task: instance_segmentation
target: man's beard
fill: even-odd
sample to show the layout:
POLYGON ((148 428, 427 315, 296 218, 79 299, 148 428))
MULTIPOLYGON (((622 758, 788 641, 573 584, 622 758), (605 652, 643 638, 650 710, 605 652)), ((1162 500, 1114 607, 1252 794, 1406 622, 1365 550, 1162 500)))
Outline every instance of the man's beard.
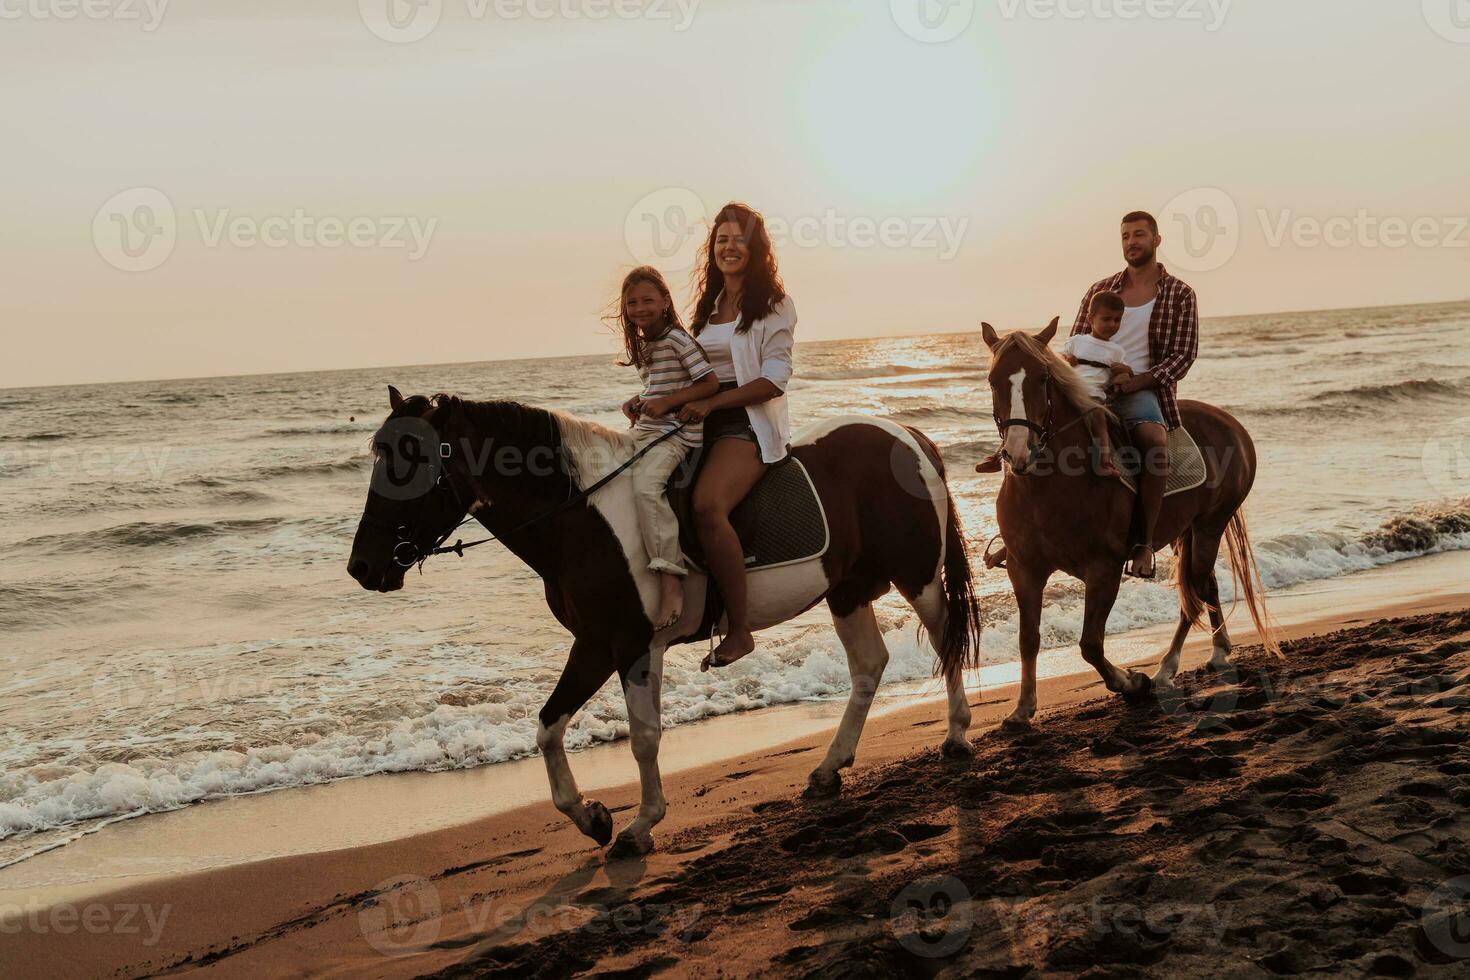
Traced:
POLYGON ((1126 258, 1129 266, 1136 269, 1145 267, 1154 261, 1156 254, 1156 249, 1150 249, 1135 258, 1126 258))

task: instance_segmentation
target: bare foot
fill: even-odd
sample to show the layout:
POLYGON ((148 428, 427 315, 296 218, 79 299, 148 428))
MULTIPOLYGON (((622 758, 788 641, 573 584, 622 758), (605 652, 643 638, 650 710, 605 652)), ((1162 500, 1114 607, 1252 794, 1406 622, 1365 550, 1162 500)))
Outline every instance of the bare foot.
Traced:
POLYGON ((712 667, 727 667, 754 651, 755 645, 752 633, 748 630, 737 633, 732 633, 723 640, 710 655, 705 658, 701 665, 701 671, 707 671, 712 667))
POLYGON ((680 577, 668 574, 660 574, 661 592, 661 600, 660 609, 654 623, 655 631, 660 631, 674 626, 682 616, 683 590, 683 582, 680 577))
POLYGON ((1123 474, 1116 465, 1111 451, 1105 449, 1100 452, 1097 470, 1097 475, 1107 478, 1121 478, 1123 474))

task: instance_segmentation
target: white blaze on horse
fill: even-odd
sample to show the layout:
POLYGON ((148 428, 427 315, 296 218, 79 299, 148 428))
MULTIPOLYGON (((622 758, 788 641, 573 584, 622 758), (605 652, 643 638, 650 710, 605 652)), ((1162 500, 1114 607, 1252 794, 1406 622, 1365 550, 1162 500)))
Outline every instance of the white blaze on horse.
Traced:
POLYGON ((1092 444, 1085 414, 1099 409, 1075 370, 1048 348, 1059 322, 1055 320, 1035 337, 1021 331, 1000 337, 988 323, 982 328, 993 357, 989 377, 995 416, 1009 464, 997 501, 997 518, 1006 547, 1006 565, 1018 606, 1022 683, 1017 707, 1005 727, 1028 728, 1036 710, 1035 671, 1044 588, 1051 574, 1061 570, 1086 584, 1081 656, 1100 673, 1108 690, 1133 698, 1172 687, 1186 637, 1208 612, 1214 649, 1210 667, 1226 668, 1232 648, 1219 598, 1215 566, 1223 542, 1241 596, 1266 648, 1279 653, 1264 607, 1260 582, 1242 510, 1256 475, 1255 445, 1241 423, 1220 408, 1194 401, 1179 402, 1184 426, 1201 449, 1205 471, 1200 485, 1165 497, 1151 546, 1173 545, 1181 612, 1175 633, 1154 677, 1116 667, 1104 656, 1104 629, 1120 588, 1135 503, 1134 493, 1117 478, 1097 476, 1091 463, 1092 444))
MULTIPOLYGON (((695 571, 687 581, 684 615, 672 628, 654 633, 660 591, 639 532, 630 477, 621 472, 585 499, 580 494, 619 470, 634 452, 631 436, 565 414, 508 402, 474 402, 447 395, 403 397, 390 388, 391 415, 374 438, 375 472, 348 565, 349 573, 366 589, 389 593, 402 587, 406 568, 436 552, 469 513, 544 580, 547 606, 574 637, 565 670, 539 716, 537 741, 547 767, 553 801, 587 836, 605 845, 612 839, 612 817, 601 803, 580 796, 562 742, 571 717, 617 672, 627 701, 632 750, 640 770, 642 801, 635 819, 619 836, 613 853, 645 853, 652 847, 652 829, 666 813, 658 765, 661 684, 666 647, 708 635, 701 627, 708 581, 695 571)), ((809 794, 823 797, 840 791, 839 769, 851 766, 873 694, 889 656, 871 604, 894 586, 910 602, 936 651, 948 694, 947 755, 968 756, 970 712, 961 671, 976 664, 980 628, 966 546, 935 445, 918 431, 876 418, 841 418, 821 423, 800 434, 790 449, 809 474, 829 524, 830 544, 819 558, 749 572, 749 604, 755 629, 785 622, 825 599, 847 655, 853 690, 830 749, 810 777, 809 794)))

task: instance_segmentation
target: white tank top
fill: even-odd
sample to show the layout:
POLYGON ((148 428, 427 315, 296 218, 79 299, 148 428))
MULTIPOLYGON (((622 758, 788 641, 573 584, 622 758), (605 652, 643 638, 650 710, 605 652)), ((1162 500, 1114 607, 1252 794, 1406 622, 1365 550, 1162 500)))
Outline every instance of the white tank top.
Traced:
POLYGON ((731 347, 737 320, 721 324, 707 323, 697 339, 703 349, 718 381, 722 383, 736 383, 737 379, 732 358, 731 347))
POLYGON ((1136 373, 1148 372, 1152 367, 1149 342, 1149 329, 1152 317, 1157 301, 1157 297, 1144 306, 1125 308, 1120 328, 1111 340, 1123 348, 1126 354, 1125 363, 1136 373))

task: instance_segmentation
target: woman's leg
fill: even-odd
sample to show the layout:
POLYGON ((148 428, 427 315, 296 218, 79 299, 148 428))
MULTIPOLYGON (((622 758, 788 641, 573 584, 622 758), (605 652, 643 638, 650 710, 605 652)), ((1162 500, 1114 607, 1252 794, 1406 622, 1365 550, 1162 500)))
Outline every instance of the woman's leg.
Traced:
POLYGON ((717 441, 710 447, 694 493, 694 508, 699 534, 710 570, 721 591, 729 621, 728 634, 706 662, 711 666, 727 666, 753 651, 755 645, 749 622, 744 556, 738 536, 730 522, 729 515, 767 471, 755 443, 743 439, 725 438, 717 441))
MULTIPOLYGON (((661 594, 660 606, 653 623, 655 630, 665 629, 681 618, 683 597, 682 578, 686 574, 679 545, 677 520, 667 500, 666 491, 669 478, 685 457, 687 449, 672 438, 652 448, 634 467, 633 479, 641 531, 651 570, 659 574, 661 594)), ((640 447, 650 440, 640 437, 640 447)), ((656 432, 648 438, 658 438, 656 432)))

